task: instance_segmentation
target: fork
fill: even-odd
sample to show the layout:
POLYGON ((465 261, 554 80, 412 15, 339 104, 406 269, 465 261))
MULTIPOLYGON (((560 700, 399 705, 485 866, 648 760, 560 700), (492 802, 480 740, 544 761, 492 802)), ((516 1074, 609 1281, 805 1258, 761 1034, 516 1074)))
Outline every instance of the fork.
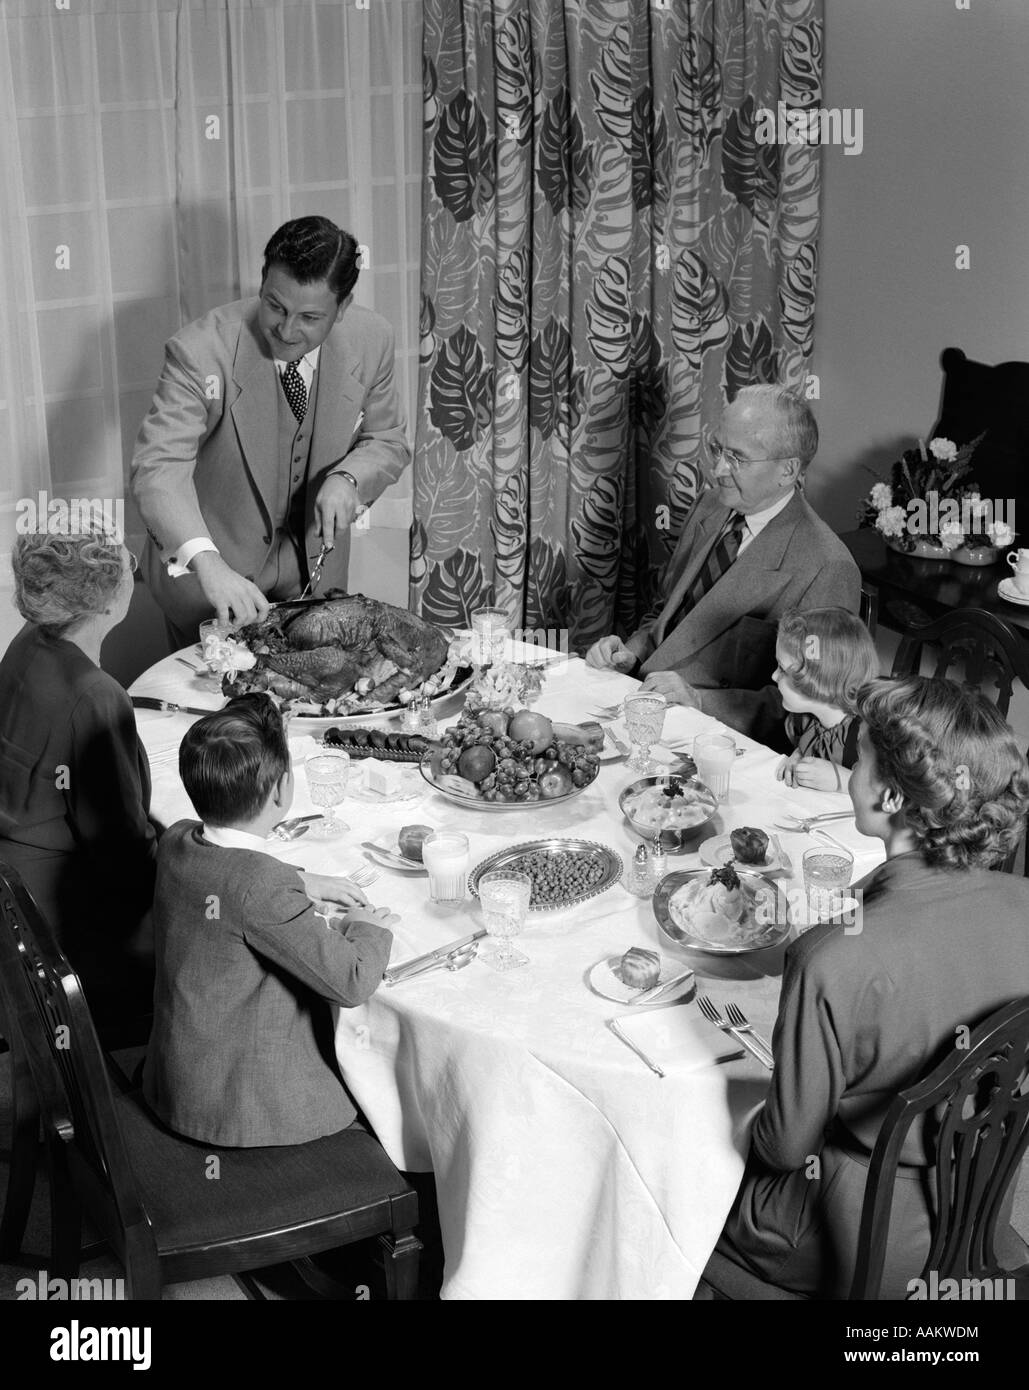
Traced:
POLYGON ((344 874, 350 881, 358 887, 363 888, 371 886, 380 876, 379 871, 371 866, 358 866, 354 871, 344 874))
POLYGON ((776 827, 794 833, 808 833, 813 826, 825 821, 853 818, 856 813, 852 810, 831 813, 827 813, 805 818, 793 816, 789 817, 791 824, 784 821, 772 822, 776 827))
POLYGON ((765 1066, 771 1069, 770 1063, 754 1042, 744 1034, 740 1034, 731 1024, 722 1019, 721 1015, 717 1008, 707 996, 697 995, 697 1004, 705 1018, 716 1027, 732 1035, 740 1042, 765 1066))
POLYGON ((622 712, 622 701, 617 704, 612 706, 602 707, 588 712, 587 717, 603 720, 609 720, 618 718, 622 712))
POLYGON ((730 1024, 738 1034, 749 1033, 757 1045, 764 1050, 767 1055, 766 1065, 771 1069, 773 1065, 771 1048, 749 1022, 738 1006, 733 1002, 727 1002, 726 1007, 726 1016, 730 1024))

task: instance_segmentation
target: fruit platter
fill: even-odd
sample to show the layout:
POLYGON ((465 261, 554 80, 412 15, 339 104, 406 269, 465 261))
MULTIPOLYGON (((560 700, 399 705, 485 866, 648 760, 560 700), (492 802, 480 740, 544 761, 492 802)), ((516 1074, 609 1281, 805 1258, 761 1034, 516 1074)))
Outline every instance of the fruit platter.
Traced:
POLYGON ((486 873, 501 869, 528 874, 534 880, 529 911, 552 911, 571 907, 603 892, 621 877, 623 866, 621 858, 607 846, 582 839, 556 837, 518 844, 497 852, 477 865, 469 878, 469 891, 477 897, 479 882, 486 873))
POLYGON ((440 744, 426 752, 421 761, 421 774, 434 789, 451 802, 478 810, 499 811, 537 803, 560 804, 578 795, 597 778, 603 733, 599 725, 561 725, 534 711, 509 709, 464 710, 457 724, 443 734, 440 744))

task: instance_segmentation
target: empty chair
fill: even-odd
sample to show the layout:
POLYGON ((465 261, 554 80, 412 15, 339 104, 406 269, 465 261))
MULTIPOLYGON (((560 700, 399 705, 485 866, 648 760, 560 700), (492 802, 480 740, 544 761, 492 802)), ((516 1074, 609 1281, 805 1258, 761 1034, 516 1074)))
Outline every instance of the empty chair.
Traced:
MULTIPOLYGON (((147 1109, 140 1091, 108 1068, 77 978, 15 872, 0 865, 0 998, 19 1075, 30 1079, 41 1120, 51 1186, 52 1272, 59 1278, 75 1278, 80 1262, 83 1215, 124 1265, 129 1298, 159 1299, 163 1284, 229 1274, 309 1256, 378 1235, 383 1255, 389 1297, 414 1298, 421 1245, 412 1232, 418 1220, 417 1198, 375 1139, 360 1124, 303 1145, 262 1148, 221 1148, 184 1139, 167 1130, 147 1109)), ((14 1236, 20 1209, 5 1224, 14 1236)))
POLYGON ((957 679, 951 668, 963 666, 965 685, 979 690, 994 702, 1003 715, 1007 716, 1015 678, 1029 687, 1029 655, 1025 638, 1001 619, 985 610, 972 608, 956 610, 924 626, 905 628, 892 667, 892 676, 919 675, 924 645, 932 645, 940 648, 933 676, 957 679), (991 684, 997 694, 991 696, 991 684))

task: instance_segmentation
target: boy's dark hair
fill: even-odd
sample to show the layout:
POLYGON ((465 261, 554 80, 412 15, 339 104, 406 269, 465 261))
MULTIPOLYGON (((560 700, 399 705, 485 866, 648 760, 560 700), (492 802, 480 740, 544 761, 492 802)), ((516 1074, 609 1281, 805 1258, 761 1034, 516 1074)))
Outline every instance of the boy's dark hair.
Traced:
POLYGON ((291 765, 282 717, 272 698, 263 693, 249 693, 231 700, 222 710, 200 718, 183 737, 179 753, 179 774, 199 818, 213 826, 223 826, 252 819, 263 809, 272 790, 291 765))
POLYGON ((286 222, 274 233, 265 248, 261 282, 262 287, 272 264, 280 264, 300 285, 325 280, 340 303, 352 290, 358 277, 358 244, 353 236, 322 216, 309 216, 286 222))

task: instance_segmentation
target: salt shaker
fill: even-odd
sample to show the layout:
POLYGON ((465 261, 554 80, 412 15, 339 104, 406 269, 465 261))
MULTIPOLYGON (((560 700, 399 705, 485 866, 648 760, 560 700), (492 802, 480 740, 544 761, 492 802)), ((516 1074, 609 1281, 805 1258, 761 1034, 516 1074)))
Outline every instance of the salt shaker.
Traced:
POLYGON ((647 897, 652 895, 654 888, 654 880, 651 861, 648 857, 647 845, 641 843, 637 847, 627 875, 626 886, 628 890, 636 896, 647 897))
POLYGON ((650 857, 650 865, 654 889, 668 871, 667 862, 667 857, 660 830, 655 835, 650 857))
POLYGON ((417 728, 419 733, 424 737, 431 740, 437 739, 438 727, 437 721, 431 709, 429 698, 424 696, 419 706, 417 728))

